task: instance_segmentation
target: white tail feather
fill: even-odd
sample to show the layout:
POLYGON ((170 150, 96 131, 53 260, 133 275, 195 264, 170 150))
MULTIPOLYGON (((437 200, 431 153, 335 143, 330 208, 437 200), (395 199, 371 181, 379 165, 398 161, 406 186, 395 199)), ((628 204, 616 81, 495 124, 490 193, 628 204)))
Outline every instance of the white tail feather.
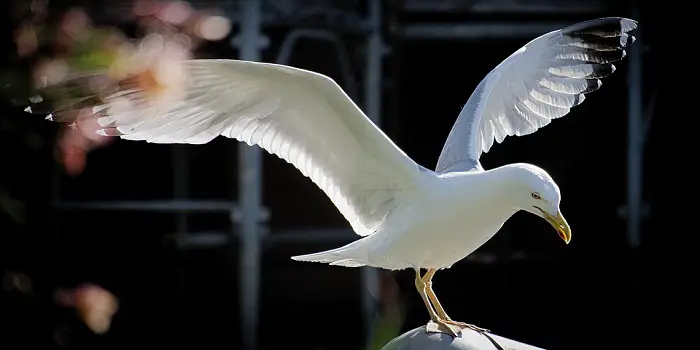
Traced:
POLYGON ((368 265, 368 262, 363 259, 358 257, 367 254, 357 254, 357 249, 354 249, 353 244, 360 241, 357 241, 345 246, 335 249, 317 253, 295 256, 292 257, 293 260, 300 261, 311 262, 326 263, 334 266, 355 267, 360 267, 368 265))

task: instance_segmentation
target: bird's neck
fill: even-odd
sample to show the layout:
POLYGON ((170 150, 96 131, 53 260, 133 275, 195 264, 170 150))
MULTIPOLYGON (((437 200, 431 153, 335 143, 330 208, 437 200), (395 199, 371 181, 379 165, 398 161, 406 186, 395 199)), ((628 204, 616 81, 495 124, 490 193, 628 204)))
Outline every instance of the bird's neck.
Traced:
POLYGON ((507 167, 500 167, 484 171, 474 172, 452 173, 441 176, 446 185, 445 187, 450 193, 449 195, 457 200, 469 198, 477 198, 482 205, 494 208, 501 208, 506 219, 512 215, 520 209, 517 205, 514 195, 517 191, 517 185, 513 181, 511 170, 507 167))

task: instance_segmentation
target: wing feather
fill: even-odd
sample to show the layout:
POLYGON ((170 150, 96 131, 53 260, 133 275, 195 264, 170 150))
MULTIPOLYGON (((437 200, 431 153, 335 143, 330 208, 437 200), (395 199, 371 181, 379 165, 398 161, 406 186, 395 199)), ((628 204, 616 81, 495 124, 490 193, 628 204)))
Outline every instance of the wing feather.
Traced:
POLYGON ((479 159, 482 152, 488 152, 495 141, 500 143, 508 136, 520 136, 530 134, 547 125, 553 120, 567 115, 572 107, 579 105, 585 100, 585 95, 600 88, 603 79, 615 71, 614 63, 625 58, 625 48, 634 42, 634 37, 628 34, 638 26, 636 21, 624 18, 611 17, 582 22, 541 36, 533 40, 507 58, 489 73, 480 83, 460 113, 441 152, 436 169, 437 173, 460 171, 481 170, 479 159))
POLYGON ((401 150, 373 123, 364 114, 332 79, 319 74, 291 67, 265 63, 229 60, 191 60, 183 62, 186 73, 182 94, 166 100, 153 101, 140 89, 119 89, 106 96, 94 110, 100 112, 96 119, 104 128, 101 133, 107 135, 117 135, 126 140, 142 140, 154 143, 179 143, 200 144, 208 142, 220 135, 258 146, 292 164, 321 188, 351 225, 356 233, 363 236, 373 233, 390 213, 407 197, 419 194, 419 177, 426 173, 401 150))

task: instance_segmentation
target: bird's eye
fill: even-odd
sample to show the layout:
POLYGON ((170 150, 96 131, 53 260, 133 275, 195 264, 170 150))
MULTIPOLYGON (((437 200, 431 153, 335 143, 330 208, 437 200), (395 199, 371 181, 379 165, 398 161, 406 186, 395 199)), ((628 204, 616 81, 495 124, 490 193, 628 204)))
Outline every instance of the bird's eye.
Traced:
POLYGON ((534 192, 531 194, 532 198, 533 198, 537 200, 540 200, 541 198, 540 194, 536 192, 534 192))

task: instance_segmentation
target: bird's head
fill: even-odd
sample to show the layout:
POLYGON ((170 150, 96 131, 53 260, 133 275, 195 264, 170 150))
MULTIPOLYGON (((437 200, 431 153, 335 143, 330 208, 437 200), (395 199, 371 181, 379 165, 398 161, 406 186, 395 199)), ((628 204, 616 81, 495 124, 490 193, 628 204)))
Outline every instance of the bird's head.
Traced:
POLYGON ((512 164, 516 180, 515 182, 516 188, 513 192, 517 208, 529 212, 542 218, 552 225, 560 237, 568 244, 571 238, 571 231, 569 226, 562 214, 559 208, 561 197, 560 191, 558 186, 547 172, 540 168, 530 164, 512 164))

